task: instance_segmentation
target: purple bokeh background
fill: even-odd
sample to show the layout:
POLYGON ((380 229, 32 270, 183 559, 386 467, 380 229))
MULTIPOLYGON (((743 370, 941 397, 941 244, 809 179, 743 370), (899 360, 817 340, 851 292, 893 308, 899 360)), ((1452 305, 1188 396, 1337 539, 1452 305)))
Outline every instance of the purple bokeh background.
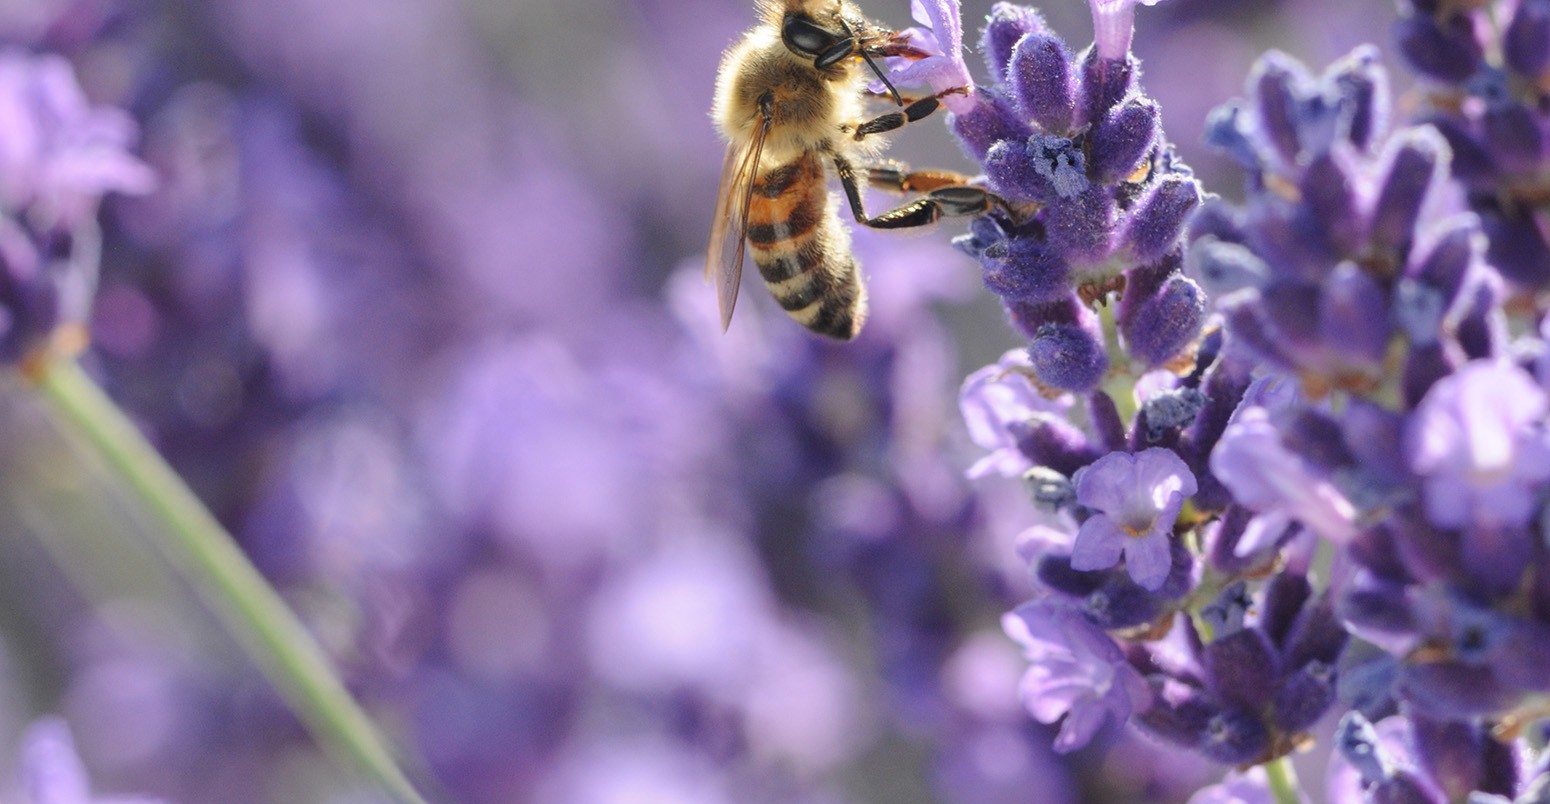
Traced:
MULTIPOLYGON (((964 480, 977 453, 954 408, 961 378, 1014 345, 972 262, 946 245, 960 225, 912 238, 855 233, 874 301, 868 327, 852 345, 821 343, 790 322, 754 282, 729 333, 722 336, 700 268, 723 151, 707 116, 720 51, 754 19, 750 4, 725 0, 517 0, 25 0, 0 6, 0 41, 69 58, 93 102, 127 109, 142 129, 137 151, 159 177, 153 193, 107 203, 102 284, 86 361, 288 598, 438 799, 475 802, 963 801, 1180 801, 1216 772, 1111 730, 1089 749, 1057 759, 1049 749, 1055 730, 1029 720, 1016 696, 1024 661, 997 621, 1029 588, 1012 543, 1027 505, 1017 484, 964 480)), ((134 528, 92 472, 60 458, 53 440, 6 457, 7 514, 0 581, 0 736, 14 749, 28 721, 60 712, 98 788, 190 802, 366 801, 175 584, 156 574, 38 545, 57 531, 115 530, 129 552, 134 528)), ((1206 111, 1240 91, 1250 62, 1268 46, 1323 64, 1362 41, 1383 41, 1391 8, 1336 0, 1176 0, 1140 11, 1135 45, 1171 136, 1208 188, 1232 194, 1234 173, 1198 143, 1206 111)), ((902 134, 891 154, 921 165, 968 169, 946 131, 929 123, 902 134)), ((1054 28, 1086 42, 1087 3, 1066 0, 1043 7, 1054 28)), ((10 388, 4 432, 23 445, 42 425, 10 388)), ((908 3, 866 5, 887 24, 908 25, 908 3)), ((964 3, 969 40, 990 3, 964 3)))

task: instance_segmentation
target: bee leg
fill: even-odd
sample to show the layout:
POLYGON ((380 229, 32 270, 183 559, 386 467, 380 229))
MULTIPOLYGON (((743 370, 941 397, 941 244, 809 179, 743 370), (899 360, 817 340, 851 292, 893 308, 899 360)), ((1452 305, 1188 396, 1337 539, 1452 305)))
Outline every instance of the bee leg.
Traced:
MULTIPOLYGON (((848 161, 835 154, 833 159, 853 215, 857 222, 872 228, 885 229, 913 228, 928 225, 946 217, 976 216, 997 209, 1006 209, 1005 201, 981 187, 971 186, 958 181, 927 188, 925 195, 898 207, 876 216, 869 216, 865 210, 855 169, 848 161)), ((941 171, 920 171, 922 184, 927 184, 934 178, 940 180, 956 175, 941 171)), ((908 177, 914 174, 900 171, 901 177, 908 177)))
POLYGON ((971 179, 969 175, 943 170, 913 170, 905 163, 893 160, 884 160, 864 166, 867 183, 882 190, 897 193, 927 192, 944 187, 968 185, 971 179))
POLYGON ((909 123, 921 120, 935 112, 941 105, 940 98, 947 95, 966 92, 966 88, 953 88, 927 97, 912 101, 900 109, 845 127, 851 133, 853 138, 858 141, 870 136, 899 129, 909 123))
POLYGON ((959 185, 932 190, 922 197, 879 215, 867 219, 861 222, 871 228, 886 229, 911 228, 928 225, 946 217, 976 216, 990 211, 995 203, 995 197, 983 188, 959 185))

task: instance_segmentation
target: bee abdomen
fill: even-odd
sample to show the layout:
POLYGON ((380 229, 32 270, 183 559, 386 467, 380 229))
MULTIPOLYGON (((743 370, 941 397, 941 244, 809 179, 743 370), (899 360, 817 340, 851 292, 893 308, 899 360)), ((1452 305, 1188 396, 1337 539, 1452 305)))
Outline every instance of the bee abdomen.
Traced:
POLYGON ((848 234, 835 216, 831 201, 824 187, 822 168, 816 156, 809 155, 766 174, 756 187, 749 215, 748 241, 751 254, 774 298, 792 318, 817 333, 845 341, 855 337, 866 314, 866 298, 857 264, 850 252, 848 234))
POLYGON ((849 340, 857 334, 865 317, 865 293, 856 261, 847 253, 823 252, 816 239, 791 255, 770 255, 767 263, 757 251, 754 256, 770 290, 779 305, 794 319, 814 332, 842 340, 849 340))

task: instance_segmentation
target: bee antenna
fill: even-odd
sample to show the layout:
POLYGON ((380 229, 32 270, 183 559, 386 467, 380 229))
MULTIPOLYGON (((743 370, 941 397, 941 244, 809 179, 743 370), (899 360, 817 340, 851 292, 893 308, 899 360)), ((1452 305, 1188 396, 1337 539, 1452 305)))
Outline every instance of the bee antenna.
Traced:
POLYGON ((860 53, 862 57, 888 90, 896 105, 900 106, 904 106, 903 100, 900 94, 887 77, 885 73, 873 59, 866 49, 862 49, 860 53))

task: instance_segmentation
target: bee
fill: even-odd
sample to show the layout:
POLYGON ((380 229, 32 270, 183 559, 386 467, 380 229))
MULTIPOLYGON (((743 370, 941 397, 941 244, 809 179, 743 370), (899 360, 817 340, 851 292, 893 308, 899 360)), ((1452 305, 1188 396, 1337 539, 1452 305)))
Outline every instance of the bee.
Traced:
POLYGON ((968 184, 968 177, 945 171, 913 171, 898 162, 878 160, 884 134, 926 117, 939 107, 941 98, 965 87, 910 101, 900 95, 876 60, 894 55, 917 60, 931 54, 911 47, 907 38, 866 18, 850 0, 759 0, 760 23, 745 34, 722 58, 712 116, 728 145, 707 256, 706 276, 716 284, 723 331, 729 326, 741 279, 745 243, 774 298, 791 317, 815 333, 844 341, 856 337, 867 315, 867 296, 846 228, 837 218, 836 201, 825 189, 830 166, 836 171, 855 221, 872 228, 895 229, 927 225, 946 215, 980 215, 1000 202, 985 190, 968 184), (925 192, 922 197, 874 218, 865 214, 860 181, 896 192, 925 192), (879 78, 897 109, 866 119, 868 70, 879 78))

